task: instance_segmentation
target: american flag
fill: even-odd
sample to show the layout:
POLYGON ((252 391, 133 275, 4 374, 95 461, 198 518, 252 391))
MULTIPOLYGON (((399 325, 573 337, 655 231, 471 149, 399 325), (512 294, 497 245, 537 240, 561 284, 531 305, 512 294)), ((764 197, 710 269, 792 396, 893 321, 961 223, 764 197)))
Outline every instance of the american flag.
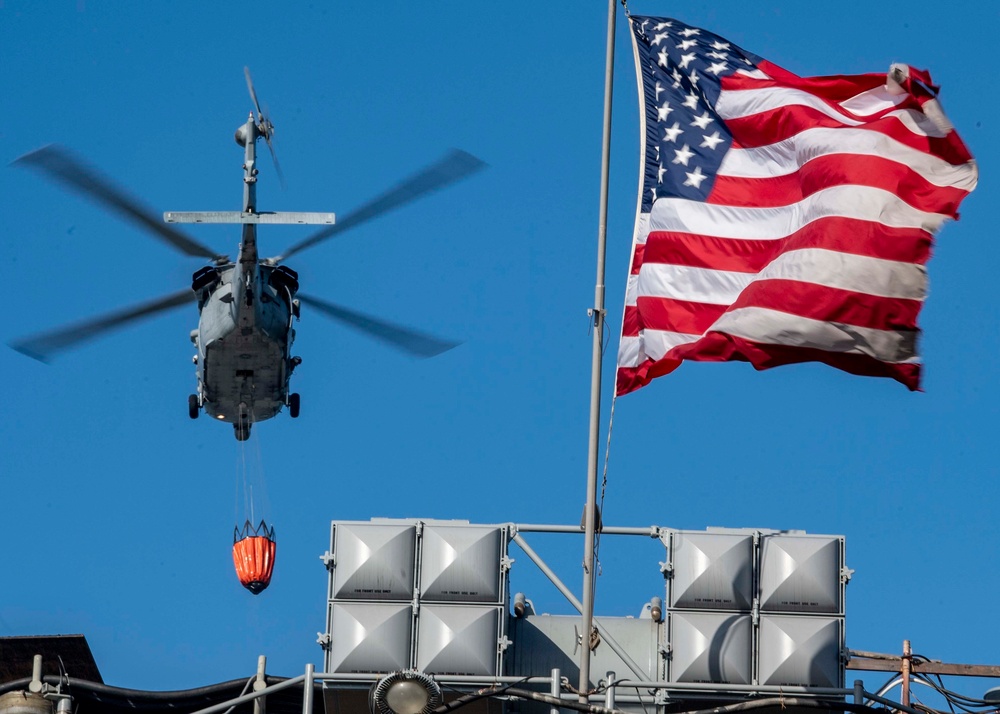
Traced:
POLYGON ((712 361, 744 360, 758 369, 814 360, 857 374, 892 377, 915 391, 920 381, 917 316, 927 291, 926 267, 935 231, 949 218, 957 218, 958 203, 975 187, 978 172, 972 157, 942 112, 928 73, 897 64, 886 74, 801 78, 713 34, 670 18, 630 17, 638 78, 643 129, 641 187, 618 359, 617 394, 628 393, 677 368, 683 360, 712 361))

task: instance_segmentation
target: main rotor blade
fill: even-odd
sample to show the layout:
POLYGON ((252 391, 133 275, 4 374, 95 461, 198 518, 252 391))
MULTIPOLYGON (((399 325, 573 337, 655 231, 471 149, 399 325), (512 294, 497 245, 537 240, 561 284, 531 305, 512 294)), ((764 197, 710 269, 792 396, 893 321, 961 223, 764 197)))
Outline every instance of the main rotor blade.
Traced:
POLYGON ((13 349, 41 362, 49 362, 56 353, 125 326, 131 323, 195 301, 196 295, 190 288, 135 307, 111 313, 54 331, 33 336, 10 344, 13 349))
POLYGON ((244 66, 244 70, 247 86, 256 111, 258 123, 260 122, 262 113, 260 105, 257 98, 251 77, 250 71, 248 66, 244 66))
POLYGON ((129 196, 112 184, 110 180, 84 164, 67 150, 57 145, 49 145, 16 159, 14 163, 28 166, 37 170, 74 190, 99 202, 152 232, 156 237, 187 255, 215 260, 223 257, 192 239, 173 227, 164 223, 156 213, 142 205, 137 199, 129 196))
POLYGON ((375 198, 341 219, 334 225, 324 229, 290 248, 282 255, 271 260, 279 262, 351 228, 461 179, 486 166, 485 162, 464 151, 454 149, 436 163, 416 173, 381 195, 375 198))
POLYGON ((462 343, 443 339, 423 333, 315 298, 298 293, 297 297, 303 303, 315 308, 329 317, 409 354, 424 358, 436 356, 457 346, 462 343))

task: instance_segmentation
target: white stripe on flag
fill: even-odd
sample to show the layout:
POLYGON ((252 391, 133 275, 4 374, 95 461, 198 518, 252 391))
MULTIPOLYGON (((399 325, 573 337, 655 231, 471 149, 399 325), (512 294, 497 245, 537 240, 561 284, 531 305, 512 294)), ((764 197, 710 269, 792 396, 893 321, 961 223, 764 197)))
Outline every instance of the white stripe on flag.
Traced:
MULTIPOLYGON (((718 114, 725 120, 739 119, 790 106, 799 106, 808 107, 847 126, 860 126, 866 124, 865 120, 856 119, 838 110, 828 102, 803 90, 779 87, 761 87, 763 88, 731 89, 721 92, 716 107, 718 114)), ((913 110, 905 109, 890 112, 885 115, 897 117, 912 133, 922 136, 942 137, 947 135, 924 115, 913 110)))
POLYGON ((856 115, 867 116, 874 115, 898 105, 907 99, 907 95, 897 94, 891 94, 884 84, 878 87, 863 92, 839 103, 842 108, 856 115))
POLYGON ((892 193, 878 188, 850 185, 831 187, 817 192, 796 203, 784 207, 750 208, 709 204, 675 197, 660 198, 652 206, 650 217, 650 229, 719 237, 768 240, 786 237, 812 222, 825 217, 834 216, 864 220, 899 228, 915 228, 934 233, 948 218, 946 215, 921 211, 910 206, 892 193))
POLYGON ((927 275, 924 266, 822 249, 813 248, 784 252, 761 271, 757 279, 785 279, 811 283, 831 288, 890 298, 921 300, 926 298, 927 275))
POLYGON ((639 295, 718 305, 731 305, 754 280, 781 279, 808 283, 831 288, 888 298, 925 300, 927 280, 924 266, 815 248, 790 251, 781 254, 758 274, 648 262, 641 267, 636 288, 639 295))
MULTIPOLYGON (((675 347, 696 342, 703 335, 681 333, 647 328, 643 333, 642 342, 643 355, 636 355, 639 359, 633 364, 624 366, 638 366, 646 357, 656 360, 661 359, 667 352, 675 347)), ((637 341, 641 338, 628 338, 637 341)))
POLYGON ((754 274, 666 264, 645 263, 640 271, 638 283, 638 295, 651 296, 718 305, 730 305, 755 278, 754 274))
POLYGON ((976 182, 976 172, 968 163, 955 166, 941 159, 905 145, 884 134, 864 129, 830 128, 808 129, 788 139, 765 146, 730 150, 723 159, 718 174, 742 178, 767 178, 791 174, 797 171, 807 162, 820 156, 845 154, 882 157, 907 166, 932 184, 971 191, 976 182))
POLYGON ((733 310, 722 315, 711 328, 755 342, 782 346, 812 348, 837 353, 866 355, 887 363, 917 363, 916 348, 917 331, 888 331, 816 320, 763 308, 750 307, 733 310))
POLYGON ((617 363, 619 367, 636 367, 646 360, 646 354, 641 350, 642 346, 642 339, 637 336, 629 336, 621 335, 620 342, 618 350, 617 363))

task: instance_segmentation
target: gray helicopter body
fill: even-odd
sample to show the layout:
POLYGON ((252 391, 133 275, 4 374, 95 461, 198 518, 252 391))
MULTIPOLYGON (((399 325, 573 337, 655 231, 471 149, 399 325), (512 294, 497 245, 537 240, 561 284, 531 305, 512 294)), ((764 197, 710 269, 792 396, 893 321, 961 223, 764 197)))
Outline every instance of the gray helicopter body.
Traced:
POLYGON ((285 281, 268 282, 275 273, 274 267, 259 271, 259 285, 252 291, 242 290, 236 265, 218 268, 216 275, 203 276, 202 280, 216 278, 196 291, 200 314, 198 329, 190 335, 197 350, 195 358, 198 384, 198 403, 210 417, 235 424, 259 422, 275 416, 288 401, 290 377, 295 364, 289 350, 295 337, 293 322, 298 309, 294 302, 294 294, 285 281), (247 304, 247 295, 257 295, 247 304))
POLYGON ((240 211, 164 212, 163 220, 60 147, 48 146, 25 155, 15 162, 35 169, 110 208, 185 255, 211 259, 211 263, 194 273, 191 287, 153 301, 12 343, 13 348, 40 361, 48 361, 55 353, 141 319, 195 302, 199 311, 198 328, 189 335, 196 349, 197 392, 188 397, 189 416, 196 419, 203 411, 215 420, 233 424, 237 440, 247 440, 252 424, 272 418, 287 406, 291 418, 299 416, 300 396, 290 391, 290 377, 301 359, 290 352, 295 336, 294 326, 302 305, 412 355, 429 358, 458 344, 300 293, 297 273, 281 263, 290 256, 483 168, 483 162, 464 152, 453 149, 444 159, 413 175, 337 222, 333 213, 259 212, 256 193, 258 175, 256 141, 265 138, 280 180, 281 173, 272 149, 273 124, 262 114, 248 70, 244 72, 255 111, 235 133, 236 142, 244 148, 242 207, 240 211), (185 223, 240 224, 242 233, 238 257, 234 260, 218 254, 170 225, 185 223), (258 254, 257 227, 262 224, 312 224, 325 226, 276 257, 261 259, 258 254))

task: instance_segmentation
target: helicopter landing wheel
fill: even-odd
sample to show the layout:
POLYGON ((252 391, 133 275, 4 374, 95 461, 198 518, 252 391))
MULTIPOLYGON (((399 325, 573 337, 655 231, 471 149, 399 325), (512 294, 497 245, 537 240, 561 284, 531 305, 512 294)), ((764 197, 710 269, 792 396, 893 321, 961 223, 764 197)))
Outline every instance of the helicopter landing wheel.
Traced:
POLYGON ((191 394, 188 399, 189 415, 190 419, 197 419, 199 416, 200 407, 197 395, 191 394))
POLYGON ((250 426, 247 424, 242 425, 240 424, 234 424, 235 437, 239 441, 245 441, 249 438, 250 432, 250 426))
POLYGON ((300 411, 300 395, 297 393, 293 393, 289 395, 288 405, 289 407, 289 414, 291 418, 298 418, 300 411))

